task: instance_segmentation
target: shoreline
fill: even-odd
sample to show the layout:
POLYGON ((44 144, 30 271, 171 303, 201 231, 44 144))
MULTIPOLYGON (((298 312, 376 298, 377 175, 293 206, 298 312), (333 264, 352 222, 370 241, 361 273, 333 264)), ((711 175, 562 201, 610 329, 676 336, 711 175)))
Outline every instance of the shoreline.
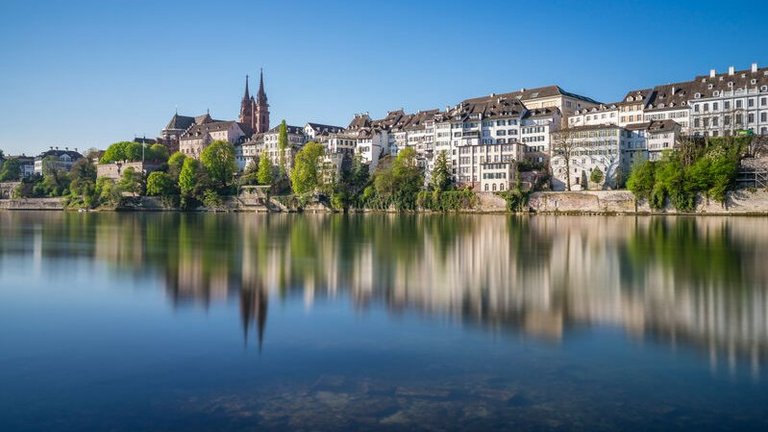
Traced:
MULTIPOLYGON (((120 207, 90 209, 85 212, 158 212, 221 213, 264 213, 268 214, 291 213, 316 213, 383 214, 490 214, 600 216, 768 216, 768 190, 755 191, 741 190, 729 192, 725 205, 700 197, 698 198, 695 210, 691 212, 680 212, 668 206, 662 210, 651 209, 646 201, 636 199, 629 190, 614 191, 536 192, 531 194, 523 211, 510 211, 506 209, 506 203, 502 198, 492 194, 478 193, 480 198, 478 206, 474 208, 445 212, 430 210, 411 210, 403 211, 383 209, 352 209, 345 212, 334 210, 322 204, 313 204, 302 209, 293 209, 276 211, 263 204, 247 204, 235 197, 228 197, 221 208, 212 209, 201 207, 196 209, 184 210, 163 206, 159 199, 152 197, 142 197, 120 207)), ((63 198, 0 199, 0 211, 56 211, 79 212, 79 209, 67 208, 63 198)))

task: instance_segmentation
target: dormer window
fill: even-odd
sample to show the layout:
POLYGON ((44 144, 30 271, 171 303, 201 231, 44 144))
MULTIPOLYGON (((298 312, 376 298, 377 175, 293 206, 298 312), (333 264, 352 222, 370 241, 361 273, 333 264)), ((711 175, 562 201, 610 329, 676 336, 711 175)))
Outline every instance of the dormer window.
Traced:
POLYGON ((695 99, 699 99, 701 96, 701 94, 697 92, 698 93, 695 93, 694 97, 695 99))
POLYGON ((708 89, 712 89, 713 88, 713 84, 709 83, 711 84, 708 84, 708 89))
POLYGON ((729 88, 732 88, 734 84, 733 82, 728 82, 727 85, 729 88))
POLYGON ((750 83, 752 84, 750 85, 754 85, 758 82, 757 81, 756 79, 751 79, 750 83))
POLYGON ((762 87, 761 85, 760 91, 763 92, 768 91, 768 86, 764 85, 762 87))
POLYGON ((713 93, 713 97, 718 97, 720 94, 720 92, 718 91, 714 91, 713 93))

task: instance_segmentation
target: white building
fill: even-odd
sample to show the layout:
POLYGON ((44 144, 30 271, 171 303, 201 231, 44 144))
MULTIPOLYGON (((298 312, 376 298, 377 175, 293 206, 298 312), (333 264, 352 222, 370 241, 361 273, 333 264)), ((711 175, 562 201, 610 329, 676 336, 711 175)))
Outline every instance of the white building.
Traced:
POLYGON ((759 68, 754 62, 749 70, 735 71, 733 67, 729 67, 728 72, 719 74, 713 69, 708 76, 695 77, 692 98, 688 100, 691 108, 691 119, 690 130, 692 134, 702 136, 720 136, 748 132, 761 135, 768 135, 768 68, 759 68))
POLYGON ((622 167, 628 165, 622 159, 622 152, 631 138, 631 132, 617 125, 608 125, 583 126, 572 128, 565 128, 552 134, 552 147, 551 168, 553 176, 552 185, 553 190, 566 190, 568 180, 571 185, 571 190, 581 190, 595 168, 599 169, 603 174, 605 187, 615 187, 621 173, 622 167), (570 152, 570 167, 566 163, 565 158, 570 152), (561 150, 568 147, 569 151, 561 150))
MULTIPOLYGON (((53 162, 56 169, 60 170, 69 171, 74 163, 78 160, 83 158, 82 154, 81 154, 75 150, 70 150, 66 147, 63 151, 56 147, 42 153, 34 159, 34 166, 33 170, 35 174, 41 175, 43 172, 44 161, 49 160, 53 162)), ((22 173, 23 178, 25 173, 23 171, 22 173)))
POLYGON ((521 121, 521 144, 520 148, 522 153, 517 159, 525 159, 531 162, 537 163, 548 164, 551 150, 551 134, 560 129, 563 120, 559 109, 554 107, 549 108, 544 108, 528 110, 521 121))
POLYGON ((485 192, 493 192, 511 190, 514 186, 515 180, 515 168, 516 164, 513 162, 485 162, 480 164, 480 181, 479 190, 485 192))
POLYGON ((652 161, 656 161, 661 159, 663 152, 671 150, 677 147, 680 138, 682 134, 682 129, 680 124, 672 120, 651 121, 647 131, 647 143, 648 159, 652 161))

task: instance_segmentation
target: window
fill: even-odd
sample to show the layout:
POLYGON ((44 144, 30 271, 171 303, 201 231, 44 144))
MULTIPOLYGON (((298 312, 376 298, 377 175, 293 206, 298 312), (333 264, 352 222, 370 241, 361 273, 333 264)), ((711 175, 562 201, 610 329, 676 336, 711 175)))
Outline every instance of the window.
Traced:
POLYGON ((750 98, 749 100, 748 98, 748 107, 754 107, 755 105, 755 100, 754 98, 750 98))
POLYGON ((749 113, 748 116, 748 123, 754 123, 755 119, 754 113, 749 113))
POLYGON ((730 109, 730 101, 724 101, 724 109, 726 110, 730 109))
POLYGON ((719 110, 718 109, 718 105, 719 106, 717 102, 713 102, 712 106, 712 110, 715 111, 719 110))
POLYGON ((743 106, 743 101, 741 100, 736 100, 736 108, 742 108, 743 106))

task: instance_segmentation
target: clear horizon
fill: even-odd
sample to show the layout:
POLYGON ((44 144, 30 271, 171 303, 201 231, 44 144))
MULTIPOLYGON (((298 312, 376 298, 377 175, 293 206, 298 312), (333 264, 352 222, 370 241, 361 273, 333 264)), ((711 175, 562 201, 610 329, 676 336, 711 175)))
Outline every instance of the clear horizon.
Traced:
POLYGON ((730 4, 708 1, 684 2, 591 2, 588 9, 575 2, 557 1, 543 5, 527 2, 490 1, 472 8, 460 2, 423 1, 415 5, 400 0, 384 3, 283 1, 232 1, 213 7, 201 2, 51 2, 2 2, 0 10, 6 21, 0 29, 2 78, 0 82, 0 148, 7 154, 36 154, 50 147, 104 148, 114 142, 139 136, 156 137, 178 107, 179 114, 196 115, 207 112, 219 119, 236 119, 246 74, 256 77, 263 66, 273 126, 284 118, 290 124, 302 125, 308 121, 345 126, 356 112, 370 112, 374 118, 401 107, 410 112, 444 107, 470 97, 554 84, 602 102, 615 102, 629 90, 691 79, 710 70, 747 69, 753 63, 768 65, 767 37, 758 18, 747 21, 744 16, 760 17, 768 11, 768 3, 753 1, 730 4))

